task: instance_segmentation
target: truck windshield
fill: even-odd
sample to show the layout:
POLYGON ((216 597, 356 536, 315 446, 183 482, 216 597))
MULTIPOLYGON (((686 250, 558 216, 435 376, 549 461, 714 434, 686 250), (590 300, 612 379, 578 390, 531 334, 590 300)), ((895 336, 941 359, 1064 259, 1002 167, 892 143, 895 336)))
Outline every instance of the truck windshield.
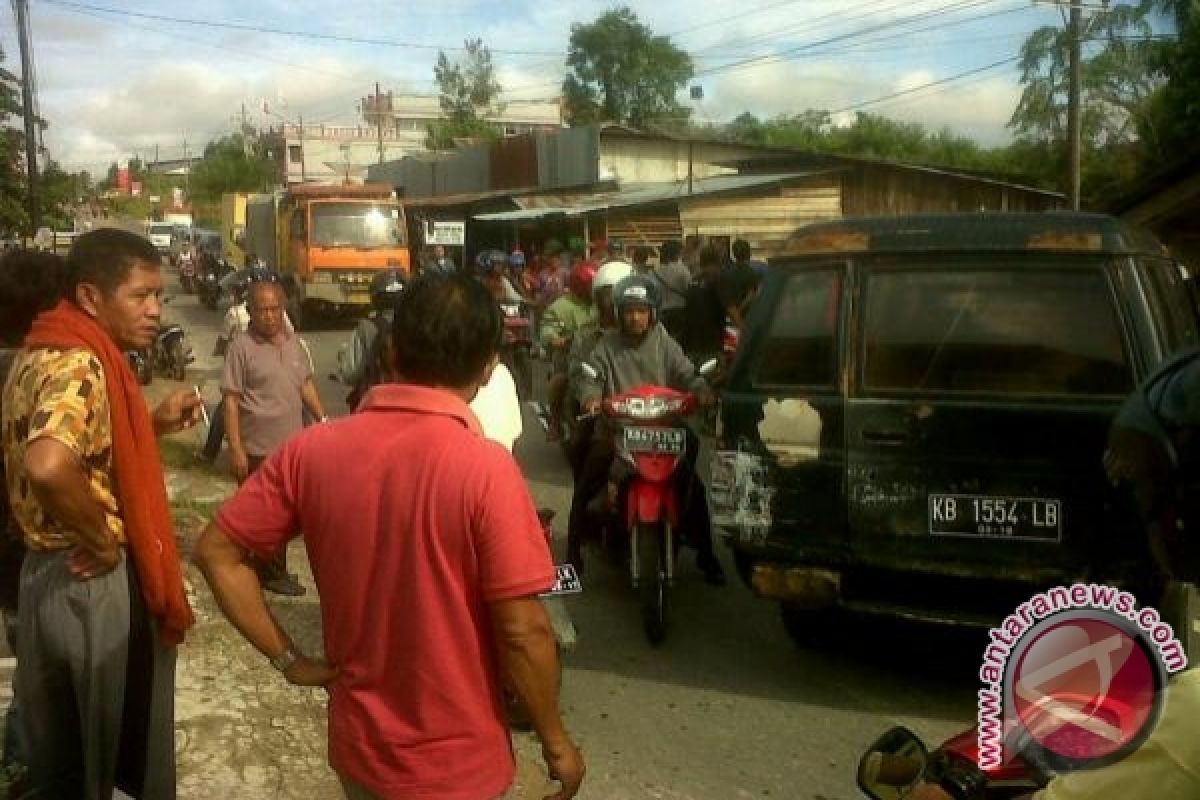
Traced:
POLYGON ((313 205, 311 240, 312 245, 331 247, 363 247, 368 248, 391 247, 404 244, 404 234, 398 210, 393 208, 363 203, 322 203, 313 205))
POLYGON ((175 226, 168 224, 161 224, 157 225, 151 225, 149 229, 149 235, 164 235, 169 236, 174 233, 175 226))

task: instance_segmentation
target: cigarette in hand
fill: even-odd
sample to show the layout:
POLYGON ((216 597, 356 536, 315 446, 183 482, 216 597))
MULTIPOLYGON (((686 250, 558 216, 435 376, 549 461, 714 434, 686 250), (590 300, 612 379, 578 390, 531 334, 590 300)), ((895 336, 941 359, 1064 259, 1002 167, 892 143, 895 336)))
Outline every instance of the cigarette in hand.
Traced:
POLYGON ((195 394, 200 401, 200 405, 199 406, 202 417, 207 427, 211 427, 211 422, 205 405, 204 404, 202 395, 198 385, 194 385, 193 388, 195 394))

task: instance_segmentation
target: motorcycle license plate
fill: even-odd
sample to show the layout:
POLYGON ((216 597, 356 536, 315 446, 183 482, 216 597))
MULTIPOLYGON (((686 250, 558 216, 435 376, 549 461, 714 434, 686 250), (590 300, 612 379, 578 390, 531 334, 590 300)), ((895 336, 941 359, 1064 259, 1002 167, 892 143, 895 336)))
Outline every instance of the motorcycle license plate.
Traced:
POLYGON ((980 495, 931 493, 928 497, 930 534, 941 535, 1060 541, 1062 533, 1062 504, 1058 498, 1026 498, 980 495))
POLYGON ((555 565, 556 575, 556 581, 554 586, 541 596, 552 596, 581 593, 583 589, 581 580, 573 564, 567 563, 555 565))
POLYGON ((678 428, 656 428, 631 426, 624 429, 623 442, 625 449, 629 452, 645 452, 672 455, 679 455, 684 452, 686 440, 686 430, 678 428))

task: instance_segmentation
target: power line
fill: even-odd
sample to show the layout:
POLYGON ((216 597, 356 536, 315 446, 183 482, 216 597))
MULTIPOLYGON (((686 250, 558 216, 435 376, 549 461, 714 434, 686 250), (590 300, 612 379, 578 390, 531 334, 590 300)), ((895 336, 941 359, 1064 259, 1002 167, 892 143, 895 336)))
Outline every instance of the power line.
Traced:
POLYGON ((954 3, 908 17, 895 22, 890 21, 872 24, 862 28, 783 50, 776 54, 756 56, 697 72, 697 76, 756 66, 766 62, 773 62, 784 60, 791 56, 826 45, 876 32, 882 29, 919 22, 945 12, 964 10, 992 3, 997 0, 960 0, 954 3))
POLYGON ((1021 56, 1013 56, 979 67, 975 68, 907 89, 895 92, 879 97, 856 103, 827 112, 831 115, 843 113, 860 109, 872 105, 897 98, 906 96, 967 77, 991 70, 1010 63, 1014 63, 1019 60, 1021 56))
MULTIPOLYGON (((76 10, 83 10, 158 21, 212 28, 234 30, 283 36, 376 46, 425 50, 463 52, 466 48, 395 40, 376 39, 276 28, 267 26, 178 17, 70 2, 66 0, 42 0, 48 4, 76 10)), ((497 54, 531 56, 558 56, 559 52, 496 49, 488 48, 491 52, 497 54)))

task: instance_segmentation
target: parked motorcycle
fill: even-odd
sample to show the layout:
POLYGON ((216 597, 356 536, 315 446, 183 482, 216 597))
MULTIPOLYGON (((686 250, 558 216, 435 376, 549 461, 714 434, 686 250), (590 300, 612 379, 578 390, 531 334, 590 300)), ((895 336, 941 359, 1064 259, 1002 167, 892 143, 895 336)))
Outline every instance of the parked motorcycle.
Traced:
POLYGON ((190 250, 184 250, 179 257, 179 274, 182 291, 187 294, 193 294, 196 290, 196 269, 195 260, 190 250))
POLYGON ((859 763, 857 781, 859 788, 872 800, 903 800, 920 784, 929 783, 941 786, 953 797, 974 800, 1006 800, 1036 791, 1048 783, 1049 775, 1018 756, 994 769, 983 771, 978 765, 978 736, 975 729, 962 732, 943 743, 934 753, 930 754, 922 740, 906 728, 896 727, 884 733, 865 753, 859 763))
POLYGON ((500 359, 510 371, 514 379, 520 402, 531 400, 533 380, 533 315, 532 308, 527 302, 503 302, 499 304, 503 316, 504 336, 500 354, 500 359))
MULTIPOLYGON (((632 467, 632 475, 621 492, 622 504, 617 510, 619 523, 606 530, 610 552, 614 552, 612 535, 626 536, 629 571, 633 587, 639 592, 643 627, 650 642, 657 645, 665 639, 669 621, 669 597, 675 574, 675 559, 680 542, 676 534, 687 500, 677 496, 674 479, 677 470, 689 468, 685 461, 689 431, 682 420, 698 406, 695 394, 648 384, 608 398, 601 405, 601 414, 621 424, 613 425, 618 437, 613 447, 616 457, 632 467)), ((700 374, 707 377, 716 370, 718 363, 714 358, 700 367, 700 374)), ((596 369, 585 362, 581 368, 592 380, 598 377, 596 369)))
POLYGON ((178 381, 184 380, 187 366, 195 361, 192 349, 186 338, 183 328, 178 325, 170 325, 161 328, 152 349, 154 369, 178 381))

